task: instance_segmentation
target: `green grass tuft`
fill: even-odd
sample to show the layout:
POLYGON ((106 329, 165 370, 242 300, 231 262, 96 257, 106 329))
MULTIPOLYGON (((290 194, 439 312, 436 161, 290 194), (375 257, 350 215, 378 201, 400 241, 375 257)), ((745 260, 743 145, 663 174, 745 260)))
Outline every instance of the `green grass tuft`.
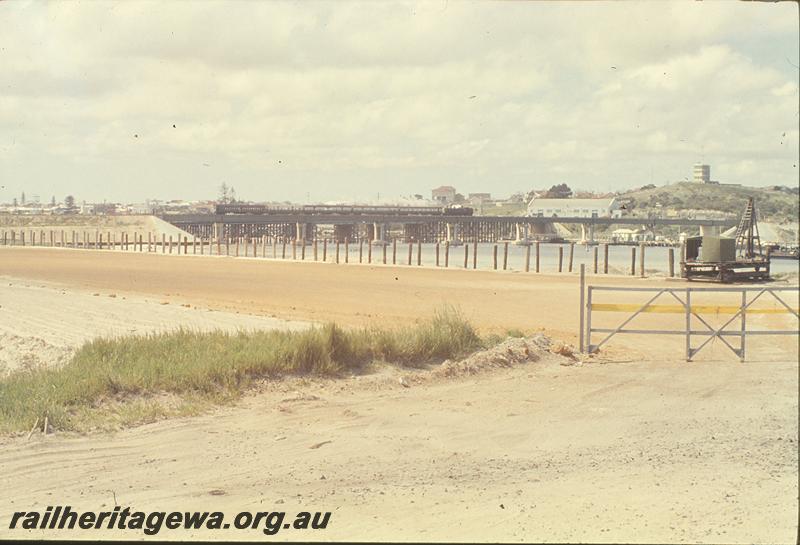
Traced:
POLYGON ((120 425, 145 422, 169 415, 191 413, 192 409, 235 399, 257 379, 292 374, 335 375, 344 371, 360 369, 371 361, 380 360, 411 366, 462 356, 483 347, 482 341, 470 324, 455 310, 448 308, 436 313, 433 318, 416 326, 392 330, 374 328, 344 329, 332 323, 302 331, 200 332, 186 330, 121 338, 103 338, 90 341, 80 348, 69 363, 59 369, 39 369, 16 372, 0 379, 0 432, 24 431, 46 415, 57 430, 81 430, 113 421, 120 425), (168 407, 156 398, 163 394, 176 394, 181 401, 168 407))

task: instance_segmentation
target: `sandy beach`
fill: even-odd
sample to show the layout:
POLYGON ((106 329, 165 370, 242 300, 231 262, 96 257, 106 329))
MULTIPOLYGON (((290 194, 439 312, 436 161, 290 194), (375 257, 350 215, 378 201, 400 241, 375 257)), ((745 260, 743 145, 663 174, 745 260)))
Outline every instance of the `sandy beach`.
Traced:
MULTIPOLYGON (((754 339, 745 365, 718 343, 691 364, 681 361, 682 339, 630 336, 614 342, 598 357, 579 363, 555 356, 471 375, 434 376, 432 371, 382 367, 367 375, 329 379, 297 378, 265 383, 238 402, 195 417, 167 420, 112 433, 37 435, 0 438, 0 513, 39 508, 59 502, 97 511, 121 504, 145 510, 332 511, 332 523, 323 533, 284 531, 271 539, 331 540, 595 541, 793 543, 797 533, 798 368, 796 338, 754 339)), ((47 342, 74 345, 86 337, 73 332, 83 320, 110 334, 183 323, 204 327, 287 327, 281 320, 300 322, 334 320, 346 326, 412 323, 444 304, 455 305, 484 332, 503 333, 511 327, 576 342, 578 295, 576 275, 541 275, 197 257, 0 247, 0 332, 19 336, 39 331, 47 342)), ((202 531, 161 533, 159 538, 264 540, 261 531, 202 531)), ((3 524, 0 537, 141 538, 137 532, 8 533, 3 524)), ((680 285, 667 280, 597 277, 590 282, 607 285, 680 285)), ((789 316, 753 316, 753 320, 790 327, 789 316)), ((671 317, 650 316, 656 324, 671 317)))

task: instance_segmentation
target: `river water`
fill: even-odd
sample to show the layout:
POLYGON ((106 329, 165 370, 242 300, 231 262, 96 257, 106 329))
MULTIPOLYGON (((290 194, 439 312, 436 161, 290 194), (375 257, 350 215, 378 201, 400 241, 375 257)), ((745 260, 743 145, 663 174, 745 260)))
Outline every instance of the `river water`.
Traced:
MULTIPOLYGON (((540 272, 558 272, 558 248, 562 247, 563 255, 562 271, 568 271, 570 244, 540 243, 540 272)), ((669 247, 645 247, 645 269, 648 274, 660 273, 669 274, 669 247)), ((609 274, 629 274, 631 266, 631 251, 634 246, 609 245, 609 274)), ((587 273, 593 271, 594 247, 576 244, 574 248, 573 261, 573 271, 578 271, 581 263, 585 264, 587 273)), ((526 247, 509 243, 508 248, 507 270, 518 271, 525 271, 526 247)), ((493 243, 478 243, 478 252, 477 268, 483 270, 493 270, 493 243)), ((798 262, 794 260, 772 259, 771 269, 772 273, 785 273, 798 272, 798 262)), ((464 268, 464 245, 450 247, 449 268, 464 268)), ((423 266, 435 266, 436 262, 435 244, 422 244, 421 260, 423 266)), ((408 263, 408 244, 397 243, 397 263, 404 265, 408 263)), ((349 261, 356 264, 359 259, 359 244, 349 244, 349 261)), ((383 263, 383 249, 379 246, 372 246, 372 263, 383 263)), ((504 244, 499 242, 497 251, 498 259, 498 270, 503 268, 504 244)), ((680 248, 674 248, 676 276, 680 274, 680 248)), ((598 248, 598 271, 603 272, 603 245, 598 248)), ((535 246, 531 246, 530 270, 535 272, 535 246)), ((439 263, 442 268, 445 263, 445 251, 444 244, 440 244, 440 251, 439 263)), ((469 243, 468 269, 473 267, 473 245, 469 243)), ((335 249, 330 243, 327 252, 327 261, 333 261, 335 249)), ((386 249, 387 263, 392 264, 392 246, 388 245, 386 249)), ((412 247, 412 264, 417 265, 417 245, 412 247)), ((639 256, 640 248, 636 246, 636 274, 639 274, 639 256)), ((363 262, 367 263, 367 247, 365 243, 362 256, 363 262)), ((344 262, 344 244, 340 248, 340 262, 344 262)), ((310 248, 306 248, 306 259, 312 259, 310 248)), ((322 248, 318 248, 320 261, 322 258, 322 248)), ((291 255, 287 249, 287 258, 291 255)))

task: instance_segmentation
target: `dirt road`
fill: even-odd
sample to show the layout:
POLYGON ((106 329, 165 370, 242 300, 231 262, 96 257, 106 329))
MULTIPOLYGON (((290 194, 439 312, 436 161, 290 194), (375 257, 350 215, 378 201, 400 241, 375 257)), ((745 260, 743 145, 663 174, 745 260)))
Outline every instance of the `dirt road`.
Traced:
MULTIPOLYGON (((333 511, 331 527, 313 532, 283 531, 275 539, 399 540, 789 543, 795 541, 797 517, 797 363, 747 365, 662 363, 568 366, 538 362, 474 377, 403 388, 395 380, 364 387, 355 379, 288 384, 284 391, 262 392, 232 407, 201 417, 157 423, 106 436, 0 439, 0 537, 138 538, 140 534, 90 531, 63 533, 6 531, 9 513, 66 502, 79 509, 110 509, 117 504, 150 510, 221 510, 232 516, 241 510, 333 511)), ((264 539, 260 530, 217 532, 162 532, 161 538, 264 539)))

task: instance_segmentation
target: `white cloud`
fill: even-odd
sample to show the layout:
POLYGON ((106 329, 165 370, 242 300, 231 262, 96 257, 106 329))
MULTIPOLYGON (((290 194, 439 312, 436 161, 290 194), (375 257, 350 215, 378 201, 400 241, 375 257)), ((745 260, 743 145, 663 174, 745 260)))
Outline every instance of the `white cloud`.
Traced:
POLYGON ((90 199, 139 199, 149 196, 211 197, 222 180, 235 185, 242 196, 257 199, 303 199, 307 191, 326 200, 372 191, 387 194, 426 193, 430 186, 453 182, 462 192, 486 190, 498 194, 564 181, 583 188, 609 188, 646 183, 682 179, 701 156, 732 183, 797 184, 797 29, 789 21, 796 6, 722 3, 462 3, 445 1, 413 4, 384 2, 346 3, 232 2, 0 3, 0 170, 5 200, 24 189, 42 194, 76 193, 90 199))

